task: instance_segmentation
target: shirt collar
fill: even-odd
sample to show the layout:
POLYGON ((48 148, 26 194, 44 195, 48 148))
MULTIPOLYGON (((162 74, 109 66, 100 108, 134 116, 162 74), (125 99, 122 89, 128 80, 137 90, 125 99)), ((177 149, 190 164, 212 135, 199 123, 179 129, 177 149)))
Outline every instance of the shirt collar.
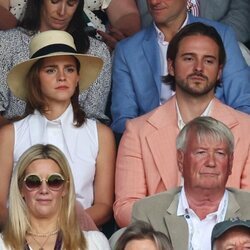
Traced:
MULTIPOLYGON (((163 32, 159 29, 155 23, 155 22, 153 23, 156 31, 157 37, 158 42, 163 43, 161 44, 167 45, 170 43, 166 41, 165 42, 165 37, 163 32)), ((188 21, 188 15, 186 15, 186 18, 179 30, 185 26, 187 25, 188 21)))
MULTIPOLYGON (((184 186, 181 190, 179 198, 179 201, 177 211, 177 216, 183 216, 188 213, 189 210, 190 212, 190 208, 186 197, 184 186)), ((223 220, 226 213, 226 210, 228 202, 228 192, 229 191, 225 190, 224 194, 221 200, 217 211, 211 214, 217 215, 217 221, 221 221, 221 218, 223 218, 223 220)))
POLYGON ((57 118, 53 120, 48 120, 44 115, 44 117, 46 121, 46 123, 57 124, 61 124, 62 126, 68 123, 65 122, 72 120, 73 122, 73 118, 70 119, 71 120, 68 120, 71 116, 72 118, 73 111, 72 105, 70 104, 69 104, 66 110, 57 118))
POLYGON ((44 144, 48 142, 46 142, 46 135, 47 127, 52 125, 60 125, 62 130, 62 133, 64 137, 66 144, 66 146, 70 156, 72 162, 74 161, 75 147, 75 142, 78 135, 79 130, 77 129, 72 129, 74 128, 73 121, 73 108, 71 104, 70 104, 60 117, 54 120, 48 120, 45 116, 40 114, 40 112, 36 110, 34 111, 34 115, 30 117, 29 122, 29 123, 33 125, 29 127, 36 127, 37 129, 31 133, 31 137, 32 141, 33 144, 42 143, 44 144))
MULTIPOLYGON (((180 130, 186 125, 183 120, 180 112, 177 100, 176 99, 176 103, 177 117, 177 123, 178 127, 180 130)), ((209 116, 211 112, 213 100, 213 98, 209 103, 205 110, 204 111, 200 116, 209 116)))

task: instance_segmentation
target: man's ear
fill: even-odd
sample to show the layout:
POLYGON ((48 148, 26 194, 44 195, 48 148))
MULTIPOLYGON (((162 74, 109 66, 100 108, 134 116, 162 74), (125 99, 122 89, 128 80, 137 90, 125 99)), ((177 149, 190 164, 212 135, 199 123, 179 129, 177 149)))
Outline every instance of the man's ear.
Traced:
POLYGON ((219 65, 219 69, 217 77, 217 81, 219 81, 221 78, 223 69, 223 65, 219 65))
POLYGON ((178 151, 177 149, 177 163, 179 170, 183 176, 183 167, 184 157, 184 153, 183 151, 179 149, 178 151))
POLYGON ((170 60, 172 59, 167 59, 168 73, 169 74, 172 76, 175 76, 174 65, 174 61, 170 60))

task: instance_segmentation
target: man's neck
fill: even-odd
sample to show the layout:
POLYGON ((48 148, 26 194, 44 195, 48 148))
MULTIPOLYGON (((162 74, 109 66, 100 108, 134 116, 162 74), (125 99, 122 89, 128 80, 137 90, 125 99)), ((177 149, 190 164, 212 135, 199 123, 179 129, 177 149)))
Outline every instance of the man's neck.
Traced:
POLYGON ((176 92, 176 98, 179 110, 184 123, 186 124, 190 121, 197 117, 201 116, 202 114, 208 106, 211 101, 214 97, 214 95, 212 94, 208 94, 203 96, 197 97, 190 97, 189 95, 183 94, 176 92))
POLYGON ((225 192, 225 188, 224 190, 203 189, 202 189, 198 189, 196 190, 192 190, 192 193, 187 190, 185 190, 186 195, 189 206, 196 214, 201 220, 207 218, 205 217, 209 214, 217 211, 219 207, 221 201, 225 192))
POLYGON ((187 13, 186 10, 182 10, 184 11, 177 17, 173 17, 173 20, 169 21, 170 22, 157 24, 156 25, 161 31, 164 35, 165 41, 169 42, 178 31, 179 31, 187 17, 187 13))

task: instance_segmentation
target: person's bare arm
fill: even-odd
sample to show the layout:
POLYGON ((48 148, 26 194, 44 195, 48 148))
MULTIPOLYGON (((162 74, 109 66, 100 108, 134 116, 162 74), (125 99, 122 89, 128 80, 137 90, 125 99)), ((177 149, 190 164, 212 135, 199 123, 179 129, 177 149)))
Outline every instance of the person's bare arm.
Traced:
POLYGON ((0 116, 0 128, 4 125, 11 123, 10 122, 10 121, 6 119, 1 115, 0 116))
POLYGON ((110 51, 114 50, 117 42, 127 37, 118 29, 110 26, 109 27, 107 32, 105 32, 98 30, 97 33, 102 36, 102 39, 108 47, 110 51))
POLYGON ((96 171, 94 183, 94 203, 90 208, 86 209, 87 213, 91 216, 97 226, 101 226, 111 218, 112 214, 112 208, 114 200, 114 178, 115 164, 116 150, 114 136, 110 128, 100 123, 99 122, 98 126, 99 150, 96 162, 96 171))
POLYGON ((135 0, 112 0, 106 11, 109 19, 109 21, 112 27, 119 29, 125 36, 129 36, 135 33, 140 30, 141 26, 140 15, 135 0))
POLYGON ((8 10, 10 9, 10 0, 0 0, 0 6, 4 7, 7 11, 8 10))
POLYGON ((10 2, 7 0, 0 0, 0 17, 1 15, 0 22, 0 30, 4 30, 9 29, 16 27, 17 23, 17 19, 15 17, 9 10, 10 6, 10 2))
POLYGON ((0 191, 0 230, 1 230, 6 222, 8 214, 7 203, 9 191, 9 187, 12 173, 13 165, 13 158, 14 136, 14 129, 12 124, 8 124, 0 128, 0 191))
POLYGON ((112 0, 110 4, 106 10, 110 24, 107 29, 106 33, 98 30, 97 32, 103 37, 103 41, 107 44, 111 51, 115 48, 116 43, 124 38, 129 36, 139 31, 141 27, 140 15, 135 0, 112 0))

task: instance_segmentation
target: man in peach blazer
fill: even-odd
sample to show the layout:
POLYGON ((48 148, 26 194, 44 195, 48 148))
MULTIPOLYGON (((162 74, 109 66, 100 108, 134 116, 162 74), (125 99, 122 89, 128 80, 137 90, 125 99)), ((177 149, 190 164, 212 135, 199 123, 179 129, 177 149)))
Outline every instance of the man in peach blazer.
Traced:
POLYGON ((200 23, 193 23, 183 28, 171 41, 168 48, 168 70, 169 74, 165 79, 168 83, 170 79, 172 86, 176 93, 169 101, 147 114, 127 122, 125 132, 120 143, 117 160, 116 171, 116 184, 115 188, 116 198, 114 205, 114 214, 117 224, 121 227, 127 226, 131 219, 132 206, 134 202, 142 198, 168 189, 182 184, 181 174, 178 170, 176 155, 176 137, 181 128, 188 122, 194 118, 200 116, 210 116, 226 124, 231 130, 235 138, 235 149, 232 173, 228 179, 227 186, 246 189, 250 189, 250 135, 250 119, 249 115, 237 111, 223 104, 214 97, 214 90, 220 78, 221 73, 225 60, 225 51, 220 36, 214 28, 200 23))

